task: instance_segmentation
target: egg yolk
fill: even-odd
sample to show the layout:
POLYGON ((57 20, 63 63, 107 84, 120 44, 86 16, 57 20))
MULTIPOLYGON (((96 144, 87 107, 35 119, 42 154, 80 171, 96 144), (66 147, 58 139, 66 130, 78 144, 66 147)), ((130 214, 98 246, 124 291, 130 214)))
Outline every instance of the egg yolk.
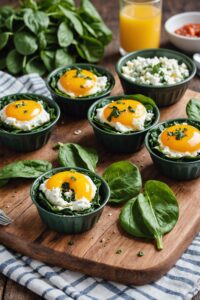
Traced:
POLYGON ((68 71, 61 76, 59 80, 60 85, 67 91, 72 93, 76 96, 84 96, 88 95, 90 90, 94 87, 97 80, 96 75, 89 71, 87 70, 73 69, 68 71))
POLYGON ((160 138, 161 141, 163 145, 169 147, 171 150, 179 152, 189 152, 191 153, 200 150, 200 131, 196 128, 193 126, 186 124, 187 125, 181 124, 176 124, 178 125, 174 125, 167 128, 161 133, 160 138))
POLYGON ((139 102, 135 100, 125 100, 121 99, 123 100, 118 100, 111 103, 107 106, 106 107, 103 112, 104 118, 109 122, 115 122, 113 123, 119 122, 124 125, 132 127, 134 118, 141 118, 141 117, 146 115, 146 108, 139 102))
POLYGON ((77 172, 69 171, 65 171, 56 174, 49 178, 46 184, 47 189, 60 188, 61 188, 64 183, 69 183, 69 188, 75 192, 75 196, 76 200, 78 200, 84 197, 85 198, 89 201, 91 202, 93 200, 94 194, 91 183, 85 175, 77 172))
POLYGON ((28 121, 34 118, 41 113, 42 109, 42 108, 41 104, 33 100, 17 100, 7 105, 7 106, 5 109, 5 113, 7 117, 15 118, 16 120, 23 121, 28 121))

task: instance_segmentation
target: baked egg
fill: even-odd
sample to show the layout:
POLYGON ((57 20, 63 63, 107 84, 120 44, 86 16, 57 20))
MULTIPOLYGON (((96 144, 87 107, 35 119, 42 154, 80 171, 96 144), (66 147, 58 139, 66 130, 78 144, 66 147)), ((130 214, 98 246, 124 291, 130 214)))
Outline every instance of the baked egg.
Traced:
POLYGON ((38 101, 22 99, 21 100, 17 100, 12 102, 5 106, 4 106, 2 110, 0 110, 0 118, 1 122, 9 126, 10 126, 14 127, 23 131, 29 131, 37 127, 42 125, 50 120, 50 115, 44 108, 42 104, 42 101, 38 101))
POLYGON ((107 82, 108 81, 106 76, 99 76, 95 75, 92 71, 81 69, 71 69, 67 71, 58 79, 57 86, 59 90, 73 98, 78 97, 87 97, 87 96, 95 94, 99 92, 103 92, 106 88, 107 82))
POLYGON ((197 128, 193 126, 186 123, 181 123, 183 124, 176 124, 166 128, 162 131, 158 138, 158 143, 160 144, 156 148, 166 156, 172 158, 179 158, 187 156, 192 157, 196 157, 200 152, 200 130, 197 128))
POLYGON ((40 185, 40 189, 44 194, 48 201, 59 209, 61 210, 65 208, 68 208, 74 211, 79 211, 87 209, 91 207, 91 203, 95 196, 97 190, 96 186, 90 177, 82 173, 72 170, 68 171, 65 171, 57 173, 52 176, 46 180, 40 185))
POLYGON ((139 131, 144 130, 145 121, 150 121, 153 117, 153 113, 147 111, 144 105, 138 101, 130 99, 122 99, 120 100, 114 101, 108 104, 103 107, 96 110, 96 117, 99 122, 107 124, 114 128, 120 132, 135 131, 139 131))

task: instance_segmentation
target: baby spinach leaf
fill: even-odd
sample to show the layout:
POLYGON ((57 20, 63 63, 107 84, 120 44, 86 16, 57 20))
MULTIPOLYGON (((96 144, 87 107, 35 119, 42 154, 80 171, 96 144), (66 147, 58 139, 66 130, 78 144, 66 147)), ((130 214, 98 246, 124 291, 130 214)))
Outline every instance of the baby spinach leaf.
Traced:
POLYGON ((6 45, 8 41, 10 33, 6 32, 2 33, 0 33, 0 50, 4 48, 6 45))
POLYGON ((73 39, 73 33, 69 26, 68 26, 67 22, 62 22, 59 26, 57 36, 58 34, 58 42, 61 47, 67 47, 72 43, 73 39))
POLYGON ((97 152, 93 149, 81 146, 77 144, 68 143, 66 144, 59 144, 59 149, 58 158, 61 165, 67 167, 82 167, 94 172, 98 161, 98 157, 97 152))
POLYGON ((0 180, 5 180, 13 178, 36 178, 46 172, 52 168, 52 164, 47 161, 43 160, 21 160, 23 161, 18 161, 7 165, 0 170, 0 180))
POLYGON ((139 209, 137 197, 128 201, 123 207, 120 214, 119 219, 120 224, 123 229, 128 233, 136 237, 151 238, 153 238, 153 236, 151 232, 150 232, 145 224, 141 215, 140 209, 139 209))
POLYGON ((75 57, 68 53, 68 51, 64 49, 59 49, 56 51, 55 58, 55 67, 58 68, 63 66, 64 65, 73 64, 75 61, 75 57))
POLYGON ((82 58, 87 60, 89 62, 94 63, 99 61, 102 57, 104 52, 104 48, 102 43, 96 39, 92 37, 87 36, 83 36, 84 41, 78 45, 77 49, 79 53, 79 54, 82 58), (80 49, 81 51, 78 50, 80 49))
POLYGON ((6 66, 8 70, 11 74, 15 74, 19 73, 22 69, 23 65, 23 56, 18 53, 15 49, 12 49, 8 54, 6 58, 6 66))
POLYGON ((100 21, 102 20, 101 17, 95 8, 89 0, 81 0, 80 8, 81 10, 82 11, 88 16, 92 19, 100 21))
POLYGON ((156 241, 157 249, 159 250, 163 249, 162 236, 173 229, 178 219, 179 214, 179 210, 178 203, 174 194, 172 190, 165 183, 158 181, 154 180, 150 180, 145 183, 144 189, 144 194, 140 193, 137 197, 131 200, 122 208, 119 219, 121 227, 127 232, 135 237, 139 237, 151 239, 155 239, 156 241))
POLYGON ((34 35, 30 33, 25 31, 23 31, 15 33, 14 38, 14 42, 17 52, 18 52, 23 55, 29 55, 34 53, 38 48, 37 40, 35 36, 34 35))
POLYGON ((110 165, 104 172, 103 174, 103 178, 105 179, 109 186, 111 191, 111 195, 109 201, 109 202, 118 203, 124 202, 129 200, 138 195, 142 186, 142 181, 140 173, 136 165, 135 165, 128 161, 120 161, 110 165))
POLYGON ((26 11, 24 15, 24 22, 27 27, 34 33, 37 34, 41 31, 46 29, 48 27, 49 23, 49 18, 47 14, 45 12, 41 11, 34 11, 31 9, 26 9, 26 11))
POLYGON ((35 56, 37 57, 34 57, 27 62, 25 69, 28 74, 33 73, 38 73, 39 75, 43 75, 45 73, 46 69, 42 61, 39 56, 35 56))
POLYGON ((200 121, 200 100, 198 99, 192 98, 194 99, 190 99, 189 102, 188 102, 186 107, 186 111, 188 118, 196 121, 200 121))
POLYGON ((72 24, 77 33, 82 36, 83 34, 83 27, 77 15, 73 12, 65 8, 61 5, 58 5, 58 6, 61 11, 65 16, 72 24))
POLYGON ((1 70, 5 68, 6 66, 6 59, 7 58, 4 57, 0 58, 0 68, 1 70))
POLYGON ((46 49, 47 45, 47 42, 46 37, 44 32, 39 32, 37 36, 38 36, 38 45, 40 49, 41 50, 42 50, 46 49))
POLYGON ((54 68, 55 62, 55 51, 47 50, 45 51, 41 51, 40 56, 47 70, 50 71, 54 68))

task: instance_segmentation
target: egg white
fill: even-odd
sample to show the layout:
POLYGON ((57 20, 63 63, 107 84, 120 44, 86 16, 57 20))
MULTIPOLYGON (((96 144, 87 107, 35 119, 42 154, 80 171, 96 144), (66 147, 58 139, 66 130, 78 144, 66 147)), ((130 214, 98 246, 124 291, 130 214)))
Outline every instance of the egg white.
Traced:
MULTIPOLYGON (((60 210, 67 208, 71 209, 73 211, 79 211, 87 209, 91 207, 91 202, 89 201, 84 197, 74 200, 76 201, 67 202, 63 197, 61 188, 58 188, 48 189, 46 185, 48 180, 48 179, 41 184, 39 188, 45 195, 47 199, 51 204, 55 206, 60 210)), ((97 188, 96 186, 90 177, 86 175, 84 175, 87 179, 92 188, 92 200, 95 196, 97 188)), ((69 196, 72 194, 72 190, 70 190, 64 194, 67 196, 69 196)), ((75 197, 76 199, 76 194, 75 197)))
MULTIPOLYGON (((161 152, 167 157, 172 158, 176 158, 189 157, 196 157, 200 152, 200 148, 198 151, 190 152, 183 152, 172 150, 167 146, 164 145, 161 140, 161 133, 158 138, 158 140, 159 146, 154 147, 161 152)), ((187 125, 187 123, 183 123, 183 125, 187 125)))
MULTIPOLYGON (((77 96, 72 92, 67 90, 61 85, 60 80, 57 82, 57 86, 60 91, 70 96, 71 98, 84 97, 95 94, 99 92, 103 92, 106 88, 108 79, 107 78, 106 76, 101 76, 103 77, 94 76, 96 77, 96 81, 94 87, 89 90, 87 95, 81 95, 77 96)), ((90 87, 93 83, 93 81, 91 80, 86 80, 85 84, 83 85, 86 87, 90 87)))
MULTIPOLYGON (((121 133, 129 131, 139 131, 144 130, 144 125, 145 121, 150 121, 153 117, 153 113, 148 113, 145 107, 145 113, 139 118, 134 118, 133 116, 132 122, 132 126, 126 126, 119 122, 109 122, 104 116, 104 111, 109 104, 105 106, 96 110, 96 118, 97 118, 99 122, 108 124, 112 127, 114 128, 121 133)), ((138 111, 140 110, 140 106, 137 110, 138 111)))
POLYGON ((0 120, 6 125, 14 127, 23 131, 29 131, 44 124, 49 121, 50 121, 50 115, 44 108, 41 101, 36 102, 39 103, 42 108, 42 111, 36 116, 33 119, 25 121, 21 121, 16 119, 17 118, 8 117, 6 114, 6 109, 8 105, 7 105, 1 110, 0 111, 0 120))

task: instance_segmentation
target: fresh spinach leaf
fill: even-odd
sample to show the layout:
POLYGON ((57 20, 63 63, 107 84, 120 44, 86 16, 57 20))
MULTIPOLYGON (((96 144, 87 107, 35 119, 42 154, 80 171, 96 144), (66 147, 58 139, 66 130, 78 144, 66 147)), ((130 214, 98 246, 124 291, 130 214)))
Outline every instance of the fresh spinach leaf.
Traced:
POLYGON ((94 172, 98 161, 98 157, 97 152, 93 149, 86 147, 81 146, 77 144, 68 143, 66 144, 59 144, 59 149, 58 158, 61 165, 61 166, 68 167, 82 167, 94 172))
POLYGON ((0 50, 4 48, 6 45, 8 41, 10 34, 11 33, 5 32, 4 33, 0 33, 0 50))
POLYGON ((76 61, 75 60, 74 56, 70 54, 67 50, 63 49, 59 49, 56 51, 55 58, 55 67, 58 68, 63 66, 64 65, 72 64, 76 61))
POLYGON ((188 103, 187 102, 186 111, 187 115, 189 119, 196 121, 200 121, 200 100, 198 99, 192 98, 194 99, 190 99, 188 103))
POLYGON ((29 28, 29 30, 36 34, 37 34, 42 31, 48 28, 49 22, 49 18, 47 14, 45 12, 41 11, 35 11, 32 9, 26 9, 26 11, 24 15, 24 21, 25 25, 29 28))
POLYGON ((6 58, 6 66, 8 70, 11 74, 16 74, 22 71, 23 65, 23 56, 18 53, 15 49, 12 49, 8 54, 6 58))
POLYGON ((38 56, 31 58, 27 63, 25 69, 28 74, 31 73, 38 73, 39 75, 43 75, 45 73, 46 69, 42 61, 39 56, 38 56))
POLYGON ((80 21, 78 16, 73 12, 65 8, 61 5, 58 5, 59 8, 64 15, 72 24, 77 33, 82 36, 83 34, 83 27, 80 21))
POLYGON ((15 33, 14 38, 14 44, 17 51, 18 52, 23 55, 30 55, 36 52, 38 48, 37 40, 35 36, 34 35, 30 33, 25 31, 23 31, 15 33))
POLYGON ((3 182, 2 180, 7 180, 13 178, 36 178, 38 177, 52 168, 52 164, 47 161, 43 160, 21 160, 23 161, 18 161, 7 165, 0 170, 0 181, 3 182))
POLYGON ((89 17, 94 20, 100 21, 102 20, 101 17, 95 8, 89 0, 81 0, 80 8, 82 12, 83 12, 89 17))
POLYGON ((139 237, 151 239, 155 239, 157 248, 159 250, 163 249, 162 236, 166 233, 172 230, 177 222, 179 215, 179 208, 177 200, 173 192, 169 187, 169 186, 162 182, 154 180, 150 180, 145 183, 144 190, 144 194, 140 193, 137 197, 131 200, 122 208, 119 219, 121 227, 127 232, 135 237, 139 237))
POLYGON ((54 68, 55 62, 55 51, 51 50, 47 50, 45 51, 41 51, 40 56, 47 70, 50 71, 54 68))
POLYGON ((114 163, 107 167, 103 174, 103 178, 105 179, 109 186, 111 191, 111 195, 109 201, 109 202, 118 203, 124 202, 129 200, 138 195, 142 186, 142 181, 140 173, 136 165, 135 165, 128 161, 120 161, 115 163, 114 163))
POLYGON ((73 33, 69 26, 67 22, 62 22, 59 26, 57 36, 58 34, 58 42, 61 47, 68 47, 73 41, 73 33))

